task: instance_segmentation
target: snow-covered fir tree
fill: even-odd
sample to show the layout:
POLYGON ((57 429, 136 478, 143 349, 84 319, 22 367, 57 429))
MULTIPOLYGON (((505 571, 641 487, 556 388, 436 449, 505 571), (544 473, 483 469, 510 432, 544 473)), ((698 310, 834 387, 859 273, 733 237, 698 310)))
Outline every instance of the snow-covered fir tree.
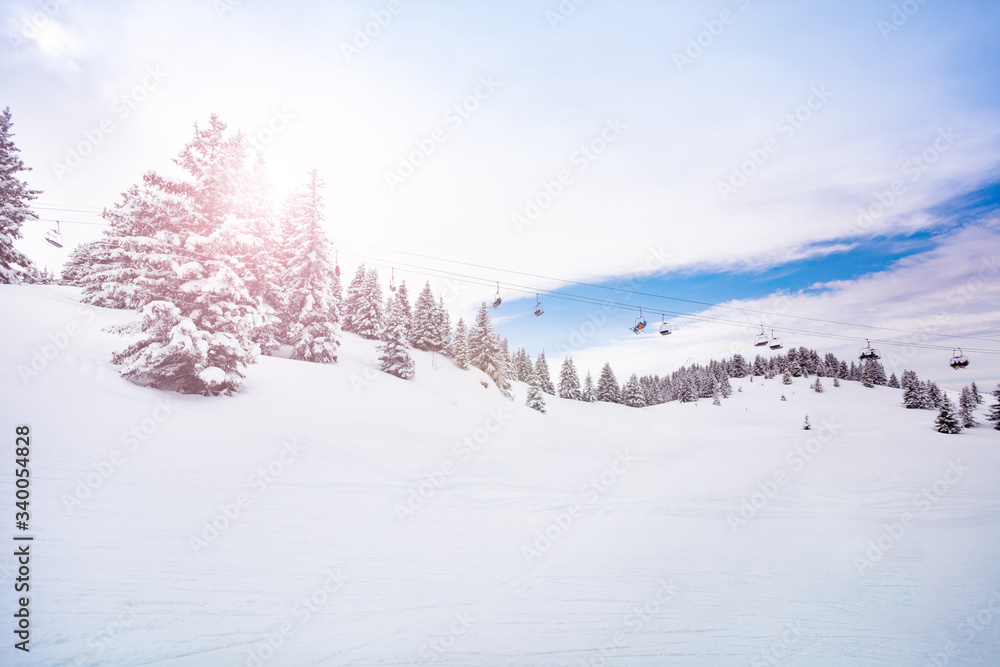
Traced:
POLYGON ((342 314, 343 321, 342 325, 344 330, 349 332, 356 333, 357 329, 356 321, 360 301, 365 285, 367 270, 363 262, 358 267, 348 287, 343 301, 342 314))
POLYGON ((606 362, 602 369, 598 379, 596 394, 597 401, 616 403, 622 403, 620 389, 613 371, 609 362, 606 362))
POLYGON ((819 376, 817 376, 815 381, 813 385, 813 388, 816 393, 824 393, 825 390, 822 384, 821 380, 819 376))
POLYGON ((995 429, 1000 430, 1000 382, 997 387, 991 394, 994 398, 995 402, 989 409, 987 420, 994 425, 995 429))
MULTIPOLYGON (((366 339, 375 340, 382 338, 387 329, 387 325, 382 290, 379 284, 377 268, 371 267, 365 271, 365 278, 357 300, 357 304, 353 321, 354 333, 366 339)), ((405 321, 403 324, 405 333, 405 321)))
POLYGON ((871 363, 872 360, 866 360, 861 363, 860 380, 861 385, 867 388, 873 388, 875 385, 875 376, 874 369, 871 363))
POLYGON ((402 280, 398 286, 395 293, 395 297, 398 302, 400 307, 400 311, 404 321, 404 325, 408 341, 412 340, 410 335, 412 324, 412 311, 408 291, 405 280, 402 280))
POLYGON ((805 419, 803 426, 803 430, 811 430, 811 425, 808 416, 806 414, 805 419))
POLYGON ((718 390, 717 390, 713 392, 712 401, 712 405, 715 406, 721 406, 720 396, 718 390))
POLYGON ((974 401, 976 405, 981 405, 985 402, 975 382, 973 381, 970 386, 970 390, 974 401))
POLYGON ((840 387, 840 382, 838 377, 834 375, 833 380, 833 386, 836 387, 840 387))
POLYGON ((549 367, 543 350, 538 356, 535 363, 535 371, 539 379, 539 386, 544 393, 555 396, 556 389, 551 378, 549 367))
POLYGON ((901 384, 902 390, 902 398, 904 407, 908 409, 925 409, 927 406, 924 388, 917 375, 913 370, 904 370, 902 374, 901 384))
POLYGON ((575 400, 582 400, 582 391, 580 383, 579 376, 571 357, 566 357, 561 368, 558 389, 558 394, 560 398, 575 400))
MULTIPOLYGON (((435 310, 436 318, 436 336, 435 351, 444 351, 450 342, 451 338, 450 316, 444 303, 443 297, 439 297, 435 310)), ((506 339, 505 338, 503 348, 509 364, 510 361, 506 339)))
POLYGON ((454 359, 459 368, 465 370, 469 368, 469 357, 466 326, 463 318, 459 318, 455 330, 454 336, 449 345, 448 352, 448 356, 454 359))
POLYGON ((782 384, 788 385, 792 384, 792 376, 790 371, 785 371, 782 378, 782 384))
POLYGON ((582 400, 586 402, 594 402, 596 399, 596 392, 593 380, 590 371, 588 370, 584 381, 582 393, 582 400))
POLYGON ((440 319, 437 304, 428 281, 426 282, 417 299, 414 308, 410 333, 410 341, 414 348, 425 351, 439 351, 440 337, 440 319))
POLYGON ((332 290, 334 266, 329 253, 330 244, 323 229, 323 181, 313 169, 304 188, 291 194, 286 207, 287 228, 292 232, 288 240, 291 256, 283 279, 285 294, 280 317, 283 323, 282 337, 292 348, 291 359, 322 363, 335 363, 340 345, 340 312, 332 290))
POLYGON ((895 373, 892 373, 888 381, 888 385, 890 388, 894 388, 898 389, 902 387, 901 386, 899 381, 895 373))
POLYGON ((974 418, 974 411, 977 405, 971 391, 968 387, 963 387, 960 393, 959 402, 959 415, 963 428, 971 428, 979 424, 974 418))
POLYGON ((622 403, 630 407, 646 407, 646 402, 637 375, 633 372, 628 381, 625 383, 622 394, 622 403))
POLYGON ((542 392, 540 388, 540 381, 536 374, 532 372, 529 377, 528 384, 529 385, 526 398, 526 405, 531 408, 543 414, 547 412, 542 392))
POLYGON ((943 405, 944 395, 936 383, 927 380, 925 387, 925 395, 928 407, 928 409, 938 409, 943 405))
POLYGON ((165 203, 169 215, 156 217, 151 223, 162 226, 152 236, 158 245, 136 259, 146 268, 151 267, 153 273, 167 265, 171 271, 155 289, 157 308, 144 307, 137 323, 114 330, 140 336, 140 340, 114 356, 124 377, 139 384, 189 393, 228 394, 244 387, 246 366, 254 362, 260 350, 254 338, 266 321, 260 311, 262 299, 250 293, 248 268, 235 257, 248 247, 239 215, 246 150, 243 135, 225 137, 225 124, 214 115, 205 129, 195 125, 195 136, 174 160, 188 176, 180 180, 149 173, 144 178, 145 188, 156 193, 155 206, 165 203), (163 351, 183 349, 186 378, 178 377, 178 358, 163 351), (167 328, 157 317, 172 324, 167 328))
POLYGON ((469 358, 470 364, 486 373, 496 384, 502 395, 511 399, 513 395, 510 383, 510 370, 509 365, 504 357, 501 342, 492 327, 488 306, 483 302, 478 312, 475 324, 470 329, 467 337, 469 350, 469 358))
POLYGON ((28 257, 14 247, 14 242, 21 237, 21 227, 25 222, 38 220, 38 216, 29 208, 29 203, 37 198, 41 191, 30 188, 27 183, 18 177, 18 173, 30 171, 18 154, 20 150, 13 141, 12 124, 12 117, 9 106, 0 115, 0 284, 16 284, 21 283, 32 264, 28 257))
POLYGON ((934 424, 938 432, 948 434, 959 434, 963 428, 961 424, 960 419, 951 400, 946 396, 942 396, 939 413, 935 419, 934 424))
POLYGON ((378 345, 379 356, 378 358, 380 370, 405 380, 411 380, 414 376, 414 362, 409 353, 409 342, 406 335, 404 313, 398 297, 391 298, 390 309, 383 342, 378 345))

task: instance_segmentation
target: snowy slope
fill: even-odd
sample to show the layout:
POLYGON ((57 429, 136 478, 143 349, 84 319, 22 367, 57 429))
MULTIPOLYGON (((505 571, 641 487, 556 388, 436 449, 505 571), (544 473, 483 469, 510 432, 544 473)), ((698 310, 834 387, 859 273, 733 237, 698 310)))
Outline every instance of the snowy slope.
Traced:
MULTIPOLYGON (((809 392, 807 380, 733 380, 735 394, 721 405, 672 403, 640 410, 547 398, 547 416, 525 408, 522 384, 513 404, 440 356, 415 352, 417 380, 408 383, 375 371, 375 344, 346 334, 339 364, 328 367, 269 357, 250 369, 247 392, 229 399, 168 395, 121 381, 108 359, 123 342, 100 328, 129 319, 128 313, 80 307, 74 289, 54 287, 0 287, 0 429, 12 443, 15 424, 32 426, 32 650, 29 657, 4 645, 0 664, 61 665, 773 665, 1000 665, 1000 433, 984 426, 950 437, 932 432, 932 412, 903 410, 898 390, 826 383, 826 394, 809 392), (36 351, 54 356, 34 375, 23 375, 36 351), (807 412, 815 429, 800 429, 807 412)), ((2 564, 4 633, 11 636, 13 557, 2 564)), ((13 466, 0 466, 0 511, 13 522, 13 466)))

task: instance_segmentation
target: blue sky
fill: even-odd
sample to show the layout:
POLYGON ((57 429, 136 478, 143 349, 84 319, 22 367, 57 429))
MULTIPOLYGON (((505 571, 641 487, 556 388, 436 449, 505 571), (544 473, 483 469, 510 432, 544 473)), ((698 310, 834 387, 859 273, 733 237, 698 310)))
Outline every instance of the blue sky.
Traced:
MULTIPOLYGON (((913 330, 950 303, 1000 245, 995 214, 1000 173, 1000 7, 994 2, 773 2, 720 0, 700 3, 625 2, 333 2, 324 4, 210 0, 103 2, 15 0, 0 7, 0 88, 14 115, 16 137, 44 205, 67 205, 72 211, 40 210, 42 217, 91 222, 148 168, 171 172, 170 160, 190 136, 192 123, 214 112, 258 142, 279 198, 316 166, 328 180, 328 230, 346 254, 374 246, 591 283, 615 283, 643 275, 643 290, 764 310, 793 302, 781 323, 792 329, 791 316, 833 311, 828 319, 913 330), (71 153, 84 151, 80 164, 66 171, 71 153)), ((618 359, 623 368, 657 367, 729 353, 745 333, 695 327, 698 336, 672 335, 669 352, 608 323, 577 355, 618 359)), ((584 305, 558 308, 552 299, 545 317, 510 317, 515 301, 497 314, 500 329, 532 350, 559 344, 588 318, 584 305)), ((997 323, 997 280, 989 279, 949 315, 948 330, 977 335, 997 323)), ((26 231, 22 247, 41 264, 57 267, 66 255, 44 245, 44 222, 26 231)), ((468 316, 489 288, 469 287, 456 294, 452 310, 468 316)), ((69 245, 97 237, 99 225, 64 225, 69 245)), ((920 371, 937 373, 937 352, 910 360, 920 371)), ((819 339, 802 342, 845 353, 856 346, 819 339)), ((976 363, 985 377, 1000 377, 1000 362, 976 363)), ((558 281, 532 280, 535 289, 559 289, 558 281)), ((514 282, 513 277, 486 270, 481 278, 514 282)), ((447 265, 421 259, 432 273, 447 265)))

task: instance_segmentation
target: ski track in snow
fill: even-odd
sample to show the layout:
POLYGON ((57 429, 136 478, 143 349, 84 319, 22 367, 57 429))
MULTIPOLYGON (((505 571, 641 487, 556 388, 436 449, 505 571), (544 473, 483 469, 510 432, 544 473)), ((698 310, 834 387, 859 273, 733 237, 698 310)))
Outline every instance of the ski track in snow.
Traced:
MULTIPOLYGON (((808 380, 733 380, 735 394, 721 405, 674 403, 640 410, 546 398, 548 416, 525 408, 523 384, 513 404, 479 385, 480 375, 416 352, 416 381, 407 383, 378 373, 367 385, 353 383, 376 358, 374 343, 346 335, 339 365, 322 366, 265 357, 249 371, 247 392, 232 398, 173 397, 121 381, 108 359, 123 341, 99 329, 129 316, 104 310, 27 384, 17 374, 50 334, 79 319, 75 290, 49 287, 1 288, 0 404, 6 433, 22 422, 32 427, 32 652, 27 659, 5 645, 0 663, 34 665, 244 665, 284 623, 294 630, 261 665, 929 665, 939 653, 952 665, 1000 665, 1000 614, 970 639, 961 622, 985 608, 1000 586, 1000 435, 985 425, 952 438, 931 431, 931 412, 903 410, 897 390, 846 383, 821 395, 808 391, 808 380), (907 511, 919 520, 860 576, 854 561, 907 511), (746 524, 734 531, 727 520, 778 470, 788 478, 746 524), (70 512, 63 500, 116 449, 125 461, 70 512), (455 472, 403 523, 396 507, 448 461, 455 472), (197 555, 189 541, 242 493, 251 500, 197 555), (575 502, 581 506, 568 528, 529 564, 522 551, 575 502), (967 470, 926 512, 913 502, 959 459, 967 470), (142 423, 165 397, 174 411, 133 450, 121 438, 142 423), (276 459, 289 440, 302 449, 262 491, 250 476, 276 459), (839 426, 818 452, 797 469, 788 454, 819 435, 825 419, 839 426), (480 430, 499 409, 505 423, 466 459, 455 445, 480 430), (602 494, 584 484, 608 470, 621 452, 635 459, 602 494), (332 575, 340 578, 306 619, 300 600, 321 591, 332 575), (434 651, 429 641, 451 638, 446 650, 434 651), (815 430, 800 430, 806 412, 815 430)), ((12 559, 0 560, 6 633, 13 614, 12 559)), ((13 489, 11 466, 2 466, 2 489, 13 489)), ((12 517, 12 493, 2 491, 4 516, 12 517)))

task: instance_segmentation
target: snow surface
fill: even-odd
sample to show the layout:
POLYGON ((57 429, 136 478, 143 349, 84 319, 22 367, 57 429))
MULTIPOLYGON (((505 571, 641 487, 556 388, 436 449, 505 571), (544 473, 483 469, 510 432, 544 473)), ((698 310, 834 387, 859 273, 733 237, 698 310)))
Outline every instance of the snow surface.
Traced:
MULTIPOLYGON (((0 287, 0 427, 11 445, 16 423, 32 429, 32 639, 30 656, 12 649, 14 558, 1 555, 3 637, 0 665, 568 665, 1000 665, 1000 433, 984 425, 952 437, 932 431, 933 412, 902 409, 899 390, 847 382, 816 395, 805 380, 733 380, 734 395, 715 408, 709 400, 639 409, 546 397, 547 416, 524 406, 526 385, 514 382, 515 402, 506 401, 479 371, 461 371, 441 356, 415 351, 416 379, 410 383, 377 371, 376 343, 345 334, 338 365, 320 365, 268 357, 249 369, 246 391, 230 398, 170 395, 122 381, 108 359, 125 341, 100 329, 132 318, 128 313, 79 306, 77 290, 59 287, 0 287), (445 478, 421 508, 401 521, 398 511, 429 477, 445 478), (51 353, 65 344, 35 377, 20 377, 35 351, 51 353), (762 505, 745 525, 730 526, 745 499, 762 505), (857 563, 879 539, 889 548, 869 566, 857 563), (222 529, 199 546, 191 545, 213 519, 222 529), (777 473, 782 482, 773 498, 763 495, 777 473), (549 545, 537 541, 539 530, 556 536, 549 545), (916 524, 897 528, 908 513, 916 524), (916 498, 926 488, 936 502, 916 498), (800 429, 807 412, 814 429, 800 429)), ((13 524, 13 464, 0 465, 0 512, 13 524)))

